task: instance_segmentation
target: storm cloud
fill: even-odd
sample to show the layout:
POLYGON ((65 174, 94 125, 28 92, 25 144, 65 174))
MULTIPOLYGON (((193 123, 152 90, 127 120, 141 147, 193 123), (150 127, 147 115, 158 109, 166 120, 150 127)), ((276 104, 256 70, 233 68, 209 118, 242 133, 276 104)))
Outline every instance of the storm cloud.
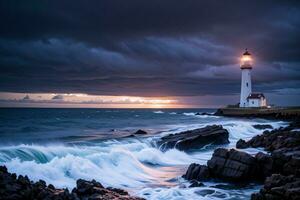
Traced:
POLYGON ((183 1, 165 0, 139 1, 141 0, 76 1, 0 1, 0 91, 7 92, 40 93, 83 93, 95 95, 169 96, 235 95, 240 91, 239 57, 247 47, 255 58, 253 74, 254 89, 262 92, 283 94, 287 92, 299 95, 300 73, 299 67, 300 59, 300 5, 298 1, 207 1, 187 0, 183 1))

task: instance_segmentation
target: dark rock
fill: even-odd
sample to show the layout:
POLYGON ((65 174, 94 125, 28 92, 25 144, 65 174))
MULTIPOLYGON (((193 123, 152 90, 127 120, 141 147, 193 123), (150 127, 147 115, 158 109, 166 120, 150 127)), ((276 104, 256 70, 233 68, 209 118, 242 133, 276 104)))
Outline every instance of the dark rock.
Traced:
POLYGON ((115 192, 122 195, 128 195, 128 192, 124 190, 116 188, 108 187, 107 189, 111 191, 115 192))
POLYGON ((273 127, 271 125, 267 124, 256 124, 252 126, 254 127, 254 128, 262 130, 263 129, 273 129, 273 127))
POLYGON ((221 126, 215 125, 211 125, 213 126, 207 126, 203 128, 196 129, 175 134, 171 134, 161 138, 157 143, 161 146, 162 149, 172 148, 176 148, 180 150, 191 150, 200 148, 208 144, 212 144, 216 145, 221 144, 225 144, 230 143, 228 139, 229 135, 228 131, 221 126))
POLYGON ((7 173, 7 168, 4 166, 0 166, 0 172, 5 173, 7 173))
POLYGON ((259 173, 258 177, 261 177, 263 179, 266 177, 271 175, 274 171, 274 163, 273 158, 269 155, 265 154, 261 152, 259 152, 255 157, 257 161, 259 169, 259 173))
POLYGON ((267 178, 265 182, 264 187, 261 189, 259 193, 253 194, 252 193, 251 200, 256 200, 281 199, 279 200, 286 199, 290 199, 295 200, 300 199, 300 178, 298 178, 293 175, 288 176, 284 176, 279 174, 273 174, 273 175, 267 178))
POLYGON ((140 129, 138 130, 133 134, 139 135, 143 135, 147 134, 147 132, 143 130, 140 129))
POLYGON ((191 185, 189 185, 189 188, 196 187, 200 187, 204 186, 204 184, 200 182, 193 180, 191 181, 191 185))
POLYGON ((244 144, 242 145, 246 145, 246 144, 250 147, 263 147, 268 151, 273 151, 286 148, 286 149, 295 150, 292 148, 299 148, 300 146, 300 131, 292 131, 291 127, 287 127, 285 128, 281 128, 270 131, 264 131, 262 135, 258 135, 254 137, 244 144))
POLYGON ((249 145, 245 140, 241 139, 239 139, 236 144, 236 148, 240 149, 244 149, 249 147, 249 145))
POLYGON ((255 180, 256 178, 258 168, 256 163, 256 159, 250 155, 244 152, 242 152, 232 149, 228 151, 229 150, 222 148, 218 148, 220 149, 215 150, 212 157, 207 163, 210 172, 213 173, 213 176, 224 180, 239 182, 240 181, 255 180))
POLYGON ((92 192, 93 187, 94 187, 93 183, 92 183, 89 181, 84 180, 82 179, 78 179, 76 183, 77 187, 77 193, 80 195, 91 194, 92 192))
POLYGON ((98 182, 94 180, 90 181, 79 179, 77 182, 77 188, 74 188, 70 194, 69 189, 57 189, 52 185, 50 184, 47 186, 45 181, 41 180, 35 183, 31 182, 28 178, 20 175, 17 179, 15 174, 8 173, 6 166, 0 166, 0 200, 28 200, 32 199, 39 200, 89 200, 93 199, 104 200, 142 200, 142 198, 134 197, 129 196, 128 192, 120 189, 112 188, 105 188, 98 182))
MULTIPOLYGON (((199 180, 197 181, 207 180, 212 178, 215 179, 215 178, 227 181, 234 182, 247 182, 260 179, 261 172, 260 171, 260 163, 264 168, 261 169, 268 169, 268 159, 262 156, 258 157, 261 158, 259 163, 256 158, 247 153, 238 151, 234 149, 228 150, 223 148, 219 148, 214 151, 212 158, 207 162, 207 166, 194 163, 189 166, 187 171, 183 178, 190 180, 199 180)), ((267 172, 263 171, 263 175, 265 172, 267 175, 267 172)))
POLYGON ((183 175, 183 179, 184 178, 188 180, 206 180, 210 178, 210 175, 208 167, 204 165, 201 165, 194 163, 189 166, 187 171, 185 175, 183 175))
POLYGON ((50 189, 55 190, 55 187, 51 184, 49 184, 48 187, 50 189))
POLYGON ((19 175, 18 178, 18 183, 19 183, 24 186, 25 186, 31 183, 30 182, 30 181, 28 177, 26 175, 25 177, 21 175, 19 175))

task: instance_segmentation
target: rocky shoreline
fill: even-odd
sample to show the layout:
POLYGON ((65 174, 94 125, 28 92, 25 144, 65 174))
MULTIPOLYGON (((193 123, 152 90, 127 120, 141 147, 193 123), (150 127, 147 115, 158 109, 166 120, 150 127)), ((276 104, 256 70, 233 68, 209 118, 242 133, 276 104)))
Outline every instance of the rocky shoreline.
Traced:
POLYGON ((194 163, 189 166, 187 172, 182 176, 186 179, 191 181, 193 185, 197 185, 202 186, 201 181, 212 180, 220 180, 233 183, 235 184, 255 182, 264 182, 264 186, 258 193, 252 194, 251 199, 253 200, 294 199, 300 199, 300 139, 299 122, 298 120, 291 123, 288 127, 284 128, 275 129, 271 131, 266 130, 260 135, 255 136, 250 141, 239 140, 236 145, 239 149, 251 147, 262 147, 270 154, 267 154, 260 152, 253 156, 240 150, 219 148, 215 150, 212 157, 207 163, 207 165, 202 165, 194 163))
MULTIPOLYGON (((230 183, 238 187, 248 185, 254 183, 264 183, 263 187, 258 193, 252 194, 251 199, 256 200, 283 199, 300 199, 300 124, 298 120, 291 122, 288 127, 271 130, 273 127, 269 125, 252 125, 257 129, 264 132, 247 141, 240 139, 236 145, 236 149, 217 148, 214 152, 211 159, 207 161, 207 165, 202 165, 194 163, 189 166, 183 177, 191 182, 190 187, 200 187, 205 186, 202 181, 220 181, 230 183), (238 149, 250 148, 264 148, 268 153, 264 153, 260 152, 255 155, 251 155, 238 149)), ((9 173, 5 166, 0 166, 0 200, 27 199, 80 200, 88 199, 93 200, 107 200, 111 199, 122 200, 141 200, 144 198, 134 197, 130 196, 127 191, 120 189, 103 187, 100 183, 94 180, 90 181, 79 179, 76 186, 71 192, 67 189, 58 189, 51 185, 46 185, 45 181, 41 180, 37 182, 30 181, 27 176, 17 175, 13 173, 9 173)), ((229 135, 228 131, 219 125, 212 125, 201 128, 168 135, 159 139, 157 143, 162 151, 171 148, 176 148, 180 150, 187 151, 203 147, 208 144, 220 145, 229 143, 228 139, 229 135)), ((142 135, 147 134, 145 131, 139 130, 135 135, 142 135)))
POLYGON ((102 186, 102 184, 94 180, 88 181, 81 179, 77 180, 76 186, 70 193, 68 189, 56 189, 52 184, 46 185, 46 181, 40 180, 37 182, 30 181, 28 177, 20 175, 18 176, 14 173, 8 173, 6 166, 0 166, 0 200, 65 200, 110 200, 114 199, 119 200, 144 200, 143 198, 135 197, 130 196, 127 191, 121 189, 111 188, 110 187, 106 188, 102 186))

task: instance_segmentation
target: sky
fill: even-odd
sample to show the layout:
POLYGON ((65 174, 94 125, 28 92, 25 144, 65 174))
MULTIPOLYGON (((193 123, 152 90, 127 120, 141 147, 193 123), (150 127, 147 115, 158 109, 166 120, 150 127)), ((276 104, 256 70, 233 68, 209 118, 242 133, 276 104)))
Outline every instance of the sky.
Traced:
POLYGON ((127 107, 163 108, 176 107, 219 107, 229 104, 236 104, 239 100, 241 72, 239 65, 241 56, 247 47, 252 54, 254 61, 252 76, 253 92, 264 92, 269 104, 285 106, 298 106, 300 101, 300 1, 254 0, 250 1, 236 0, 221 1, 217 0, 202 1, 196 0, 128 0, 48 1, 42 0, 31 1, 0 0, 0 107, 127 107))

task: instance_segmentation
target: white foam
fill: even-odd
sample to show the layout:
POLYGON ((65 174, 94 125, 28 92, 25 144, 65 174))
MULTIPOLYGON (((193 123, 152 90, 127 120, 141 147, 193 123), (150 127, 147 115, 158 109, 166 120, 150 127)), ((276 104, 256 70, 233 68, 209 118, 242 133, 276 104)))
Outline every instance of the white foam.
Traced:
POLYGON ((188 112, 184 112, 183 115, 189 116, 193 116, 197 113, 192 112, 186 113, 188 112))
MULTIPOLYGON (((228 192, 222 190, 209 188, 214 193, 203 195, 198 194, 206 188, 182 188, 182 184, 179 180, 171 184, 168 180, 174 178, 176 179, 182 175, 189 164, 194 162, 204 164, 210 159, 214 149, 209 148, 210 146, 205 147, 194 153, 186 153, 175 149, 171 149, 165 152, 160 151, 151 145, 153 139, 158 138, 166 134, 202 127, 217 123, 215 122, 187 125, 176 125, 173 130, 156 135, 141 139, 132 138, 127 140, 110 140, 99 143, 94 143, 94 146, 69 146, 53 144, 51 145, 21 145, 0 147, 0 164, 6 165, 9 171, 24 175, 28 175, 30 179, 36 181, 42 179, 58 187, 67 187, 71 189, 75 186, 77 179, 82 178, 89 180, 94 179, 107 186, 123 188, 147 199, 218 199, 218 194, 225 198, 229 198, 228 192)), ((230 143, 227 147, 234 147, 237 140, 241 138, 247 140, 263 131, 253 128, 253 124, 270 124, 275 128, 286 125, 286 122, 278 122, 250 120, 241 120, 222 118, 217 122, 229 131, 229 137, 230 143)), ((254 153, 260 150, 250 148, 245 151, 254 153)))
POLYGON ((158 110, 160 111, 153 111, 153 113, 158 114, 163 114, 165 112, 158 110))

